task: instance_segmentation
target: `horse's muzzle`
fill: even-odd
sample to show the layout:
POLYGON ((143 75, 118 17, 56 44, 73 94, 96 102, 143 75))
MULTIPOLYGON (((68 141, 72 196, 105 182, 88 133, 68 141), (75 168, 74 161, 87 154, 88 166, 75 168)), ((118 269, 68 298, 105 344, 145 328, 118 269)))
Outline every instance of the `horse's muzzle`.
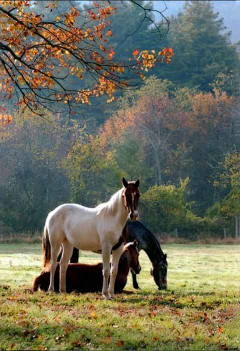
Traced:
POLYGON ((130 213, 130 217, 131 221, 136 221, 138 218, 138 211, 135 211, 134 209, 134 211, 130 213))
POLYGON ((139 274, 141 270, 141 266, 138 266, 137 271, 136 269, 136 274, 139 274))

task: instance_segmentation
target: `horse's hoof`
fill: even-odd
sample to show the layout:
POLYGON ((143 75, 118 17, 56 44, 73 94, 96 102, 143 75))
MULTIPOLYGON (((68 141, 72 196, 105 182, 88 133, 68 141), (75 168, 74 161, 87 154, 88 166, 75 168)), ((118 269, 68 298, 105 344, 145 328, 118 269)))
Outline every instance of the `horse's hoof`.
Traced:
POLYGON ((103 297, 108 300, 111 300, 113 298, 108 294, 103 294, 103 297))
POLYGON ((47 290, 48 295, 49 294, 52 294, 56 292, 53 290, 47 290))
POLYGON ((133 288, 137 290, 141 290, 141 288, 137 285, 133 286, 133 288))
POLYGON ((116 297, 114 293, 109 293, 111 299, 115 299, 116 297))

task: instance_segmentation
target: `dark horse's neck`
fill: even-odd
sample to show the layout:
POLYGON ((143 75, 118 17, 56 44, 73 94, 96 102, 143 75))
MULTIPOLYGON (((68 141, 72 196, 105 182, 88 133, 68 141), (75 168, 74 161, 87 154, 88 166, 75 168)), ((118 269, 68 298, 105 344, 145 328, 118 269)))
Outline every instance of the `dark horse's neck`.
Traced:
POLYGON ((138 242, 138 246, 140 252, 141 249, 145 251, 149 258, 152 263, 153 266, 157 265, 164 258, 164 254, 157 239, 156 238, 143 224, 137 221, 138 222, 127 222, 128 239, 126 240, 129 242, 134 240, 135 238, 138 242))

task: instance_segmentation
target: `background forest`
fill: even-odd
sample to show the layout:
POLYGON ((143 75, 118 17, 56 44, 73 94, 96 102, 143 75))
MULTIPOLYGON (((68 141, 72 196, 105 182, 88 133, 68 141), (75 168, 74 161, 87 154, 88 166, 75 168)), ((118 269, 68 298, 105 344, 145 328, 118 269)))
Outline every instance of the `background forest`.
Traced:
MULTIPOLYGON (((107 200, 120 187, 123 176, 130 180, 141 179, 140 220, 155 233, 165 233, 193 239, 210 236, 240 235, 239 221, 240 213, 240 72, 239 42, 230 42, 230 33, 225 29, 223 21, 215 11, 211 3, 204 1, 188 1, 176 16, 171 16, 169 32, 162 42, 164 46, 173 48, 174 56, 170 64, 162 63, 150 71, 143 83, 118 95, 117 101, 106 103, 106 98, 98 97, 89 105, 79 105, 73 116, 46 114, 45 118, 39 117, 30 118, 27 113, 15 115, 12 122, 5 126, 3 118, 0 130, 0 233, 42 230, 47 213, 63 202, 76 202, 90 207, 107 200)), ((119 35, 109 38, 117 57, 127 60, 132 54, 132 48, 154 50, 157 44, 157 35, 149 21, 139 27, 142 14, 139 8, 126 1, 116 3, 116 14, 111 19, 111 31, 119 35)), ((5 103, 2 112, 10 114, 12 106, 10 101, 5 103)), ((34 11, 44 11, 44 2, 40 2, 34 11)), ((59 2, 60 7, 68 6, 66 2, 59 2)), ((68 85, 76 84, 69 80, 68 85)))

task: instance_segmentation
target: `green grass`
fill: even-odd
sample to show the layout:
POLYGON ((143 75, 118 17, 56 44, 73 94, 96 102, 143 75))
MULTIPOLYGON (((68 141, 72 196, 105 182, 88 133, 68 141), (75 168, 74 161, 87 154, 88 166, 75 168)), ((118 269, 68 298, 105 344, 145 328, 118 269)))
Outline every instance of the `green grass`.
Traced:
MULTIPOLYGON (((125 293, 117 296, 116 300, 112 301, 103 300, 100 294, 51 294, 39 292, 33 294, 30 290, 33 279, 41 270, 41 244, 20 244, 0 244, 0 349, 43 350, 96 350, 240 350, 240 247, 236 245, 166 245, 162 248, 168 255, 169 268, 168 279, 168 289, 165 293, 158 291, 149 273, 151 265, 145 253, 141 252, 140 261, 142 268, 138 281, 142 290, 129 294, 125 293)), ((80 262, 99 262, 100 255, 89 253, 81 253, 80 262)), ((132 291, 130 275, 126 290, 132 291)))

